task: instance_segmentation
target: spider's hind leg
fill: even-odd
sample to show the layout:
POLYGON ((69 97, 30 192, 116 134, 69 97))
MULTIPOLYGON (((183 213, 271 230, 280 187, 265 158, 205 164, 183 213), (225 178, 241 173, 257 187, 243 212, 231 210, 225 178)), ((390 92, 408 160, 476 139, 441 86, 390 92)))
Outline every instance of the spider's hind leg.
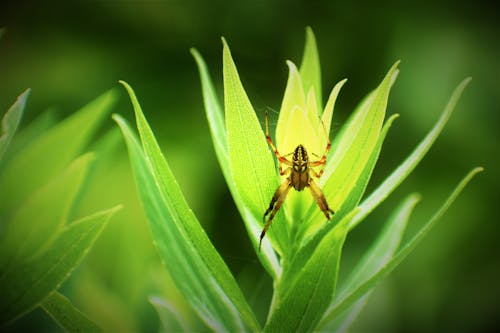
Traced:
POLYGON ((286 179, 278 188, 273 196, 270 204, 263 217, 264 221, 269 213, 270 213, 269 219, 267 221, 261 233, 259 243, 259 251, 260 251, 262 240, 271 224, 274 217, 279 210, 283 203, 291 187, 290 180, 286 179))
POLYGON ((315 201, 326 217, 329 221, 331 218, 330 213, 333 215, 335 212, 329 207, 325 197, 323 193, 316 183, 311 177, 309 180, 308 186, 315 201))

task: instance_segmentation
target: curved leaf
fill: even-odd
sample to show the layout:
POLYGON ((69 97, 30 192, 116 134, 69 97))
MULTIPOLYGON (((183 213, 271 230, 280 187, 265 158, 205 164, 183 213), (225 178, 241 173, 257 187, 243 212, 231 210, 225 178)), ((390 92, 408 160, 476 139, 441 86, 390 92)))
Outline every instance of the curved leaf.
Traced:
POLYGON ((88 332, 101 332, 102 330, 84 314, 74 306, 68 298, 56 291, 44 300, 41 304, 41 308, 63 329, 68 332, 79 332, 83 333, 88 332))
POLYGON ((31 195, 13 215, 11 219, 7 221, 0 246, 0 266, 3 270, 8 268, 9 264, 22 260, 26 260, 35 256, 47 248, 67 222, 69 211, 86 175, 90 163, 95 156, 91 153, 79 157, 60 175, 54 178, 46 185, 31 195))
POLYGON ((0 325, 10 322, 33 309, 60 286, 80 262, 88 251, 112 215, 120 208, 116 207, 84 218, 69 225, 60 232, 49 249, 39 256, 27 261, 21 261, 4 274, 0 281, 0 320, 0 325))
POLYGON ((154 307, 158 314, 161 323, 160 332, 188 332, 193 331, 179 312, 174 306, 163 299, 159 297, 150 297, 149 301, 154 307))
POLYGON ((306 93, 312 88, 315 94, 317 107, 322 110, 323 103, 322 98, 321 70, 316 41, 312 28, 308 26, 306 29, 306 38, 303 56, 300 68, 300 74, 302 79, 303 89, 306 93))
MULTIPOLYGON (((330 222, 326 223, 323 222, 323 226, 315 233, 309 236, 306 231, 303 232, 306 236, 301 246, 296 254, 284 269, 283 276, 295 276, 310 258, 310 253, 315 249, 326 234, 332 230, 339 220, 340 214, 335 214, 330 222)), ((375 148, 358 181, 344 203, 344 211, 352 211, 356 206, 365 190, 386 136, 393 122, 398 117, 397 113, 389 118, 383 128, 375 148)), ((312 216, 311 220, 318 219, 314 217, 315 213, 321 218, 321 211, 317 212, 318 208, 312 205, 307 214, 312 216)), ((304 228, 310 231, 311 227, 305 225, 304 228)), ((351 228, 352 218, 349 227, 349 231, 351 228)))
POLYGON ((250 329, 258 330, 259 326, 241 291, 226 265, 210 241, 188 205, 164 157, 144 116, 133 91, 125 82, 121 82, 127 89, 133 104, 138 128, 141 136, 144 152, 140 147, 131 131, 123 120, 118 116, 114 117, 120 126, 126 140, 140 196, 159 252, 177 286, 207 325, 217 331, 229 331, 250 329))
MULTIPOLYGON (((243 202, 236 188, 231 175, 227 140, 227 136, 224 117, 211 80, 207 67, 200 54, 194 48, 191 51, 197 63, 200 75, 204 99, 205 109, 217 157, 224 176, 237 207, 242 217, 249 236, 255 248, 258 249, 259 235, 262 229, 261 220, 256 218, 243 202)), ((262 247, 258 257, 271 276, 275 278, 281 274, 281 268, 273 248, 266 243, 262 247)))
POLYGON ((451 115, 463 91, 471 79, 467 78, 460 83, 454 91, 441 116, 432 129, 407 158, 399 165, 397 169, 392 172, 390 176, 385 179, 383 183, 376 188, 360 205, 360 212, 352 221, 351 229, 355 227, 360 222, 382 202, 397 188, 415 168, 424 157, 443 129, 447 121, 451 115))
POLYGON ((399 265, 399 264, 417 245, 436 223, 440 219, 462 191, 475 175, 483 170, 482 168, 475 168, 466 175, 457 186, 438 210, 419 230, 385 265, 371 275, 366 277, 362 283, 357 283, 356 287, 343 294, 343 297, 336 300, 335 304, 329 309, 328 314, 322 319, 327 322, 335 318, 352 305, 372 289, 395 268, 399 265))
MULTIPOLYGON (((367 250, 362 258, 354 268, 345 282, 341 285, 331 308, 332 310, 335 305, 335 300, 341 299, 352 290, 356 289, 360 285, 368 278, 383 268, 392 257, 398 248, 402 238, 413 209, 420 199, 418 195, 414 194, 409 196, 397 207, 372 246, 367 250)), ((332 319, 332 321, 322 320, 319 326, 328 331, 339 331, 341 327, 345 330, 349 324, 353 321, 366 302, 371 292, 371 290, 365 294, 348 309, 339 316, 331 318, 328 310, 324 317, 332 319)))
POLYGON ((281 282, 278 299, 272 310, 270 318, 266 324, 265 331, 274 332, 304 332, 314 330, 322 315, 331 302, 335 290, 342 248, 348 229, 349 222, 356 212, 349 214, 324 237, 311 255, 311 258, 293 278, 293 282, 281 282))
POLYGON ((352 121, 348 123, 341 140, 330 158, 332 162, 327 165, 325 172, 320 181, 323 186, 323 191, 331 206, 334 210, 338 210, 356 183, 377 143, 380 133, 385 115, 388 98, 392 80, 394 75, 396 75, 399 62, 396 62, 387 73, 384 79, 377 89, 369 96, 358 110, 352 117, 352 121))
POLYGON ((10 160, 0 174, 0 188, 9 189, 9 191, 0 191, 0 212, 5 212, 17 207, 23 199, 36 189, 43 185, 67 166, 80 152, 90 139, 116 99, 116 92, 109 91, 85 106, 81 110, 58 124, 32 142, 10 160))
POLYGON ((20 95, 15 102, 9 109, 5 114, 2 119, 0 137, 0 159, 1 161, 9 145, 12 138, 18 127, 22 117, 26 103, 28 97, 31 89, 28 89, 20 95))
MULTIPOLYGON (((230 165, 232 178, 235 184, 236 189, 245 205, 255 217, 261 218, 279 184, 278 185, 273 158, 260 124, 242 85, 227 43, 223 39, 223 65, 224 87, 224 100, 230 165)), ((286 247, 288 243, 287 223, 282 214, 278 214, 275 219, 263 243, 266 247, 267 239, 271 239, 276 250, 281 253, 286 252, 286 247)), ((260 235, 260 231, 256 236, 260 235)))

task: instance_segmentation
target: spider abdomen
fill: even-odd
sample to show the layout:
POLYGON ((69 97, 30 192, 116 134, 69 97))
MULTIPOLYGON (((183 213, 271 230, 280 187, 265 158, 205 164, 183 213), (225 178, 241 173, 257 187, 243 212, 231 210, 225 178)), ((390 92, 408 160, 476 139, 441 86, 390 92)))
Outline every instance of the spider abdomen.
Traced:
POLYGON ((307 172, 299 173, 301 172, 292 171, 290 177, 289 177, 291 185, 293 186, 295 190, 300 191, 301 191, 308 185, 309 181, 309 175, 307 172))

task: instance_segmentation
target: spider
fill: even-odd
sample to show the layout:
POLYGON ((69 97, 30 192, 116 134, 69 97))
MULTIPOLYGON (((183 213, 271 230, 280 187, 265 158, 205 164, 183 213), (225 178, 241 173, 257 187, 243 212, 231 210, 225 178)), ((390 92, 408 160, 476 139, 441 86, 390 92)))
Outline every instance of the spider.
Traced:
POLYGON ((279 171, 281 176, 288 175, 288 176, 277 189, 273 196, 268 209, 265 211, 263 219, 265 220, 267 215, 270 214, 269 218, 265 224, 260 236, 259 247, 259 251, 263 239, 275 216, 281 207, 289 191, 293 187, 296 191, 301 191, 307 187, 310 191, 315 201, 328 220, 331 220, 330 213, 334 215, 334 211, 330 209, 323 193, 312 177, 320 178, 323 173, 326 162, 326 157, 331 147, 331 143, 327 134, 327 147, 322 157, 318 160, 314 161, 310 161, 305 147, 300 143, 293 152, 285 155, 281 155, 273 143, 269 134, 268 115, 266 111, 266 138, 268 143, 279 161, 279 171), (321 170, 317 172, 311 168, 321 166, 321 170), (287 159, 286 156, 293 155, 291 160, 287 159), (283 171, 283 163, 286 167, 283 171))

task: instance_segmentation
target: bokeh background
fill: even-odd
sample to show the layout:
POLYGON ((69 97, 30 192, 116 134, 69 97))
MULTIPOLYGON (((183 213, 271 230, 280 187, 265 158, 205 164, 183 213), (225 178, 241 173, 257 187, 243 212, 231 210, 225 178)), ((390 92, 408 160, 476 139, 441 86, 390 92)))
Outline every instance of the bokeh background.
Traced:
MULTIPOLYGON (((411 177, 362 225, 348 236, 343 267, 345 272, 371 241, 394 206, 410 192, 418 191, 424 196, 411 221, 410 233, 438 207, 457 182, 475 165, 485 166, 485 172, 472 182, 435 229, 377 290, 351 329, 355 331, 397 331, 408 332, 457 331, 500 331, 499 189, 500 99, 500 46, 499 11, 494 1, 421 1, 410 3, 395 1, 209 1, 155 0, 147 1, 115 0, 111 1, 3 1, 0 5, 0 26, 7 29, 0 41, 0 110, 6 110, 26 87, 33 88, 22 125, 26 125, 48 110, 56 120, 64 118, 108 89, 119 89, 122 95, 114 111, 132 120, 131 104, 117 81, 122 78, 132 85, 190 204, 263 320, 267 309, 272 284, 256 258, 219 169, 206 122, 197 70, 188 48, 196 47, 206 59, 216 84, 221 93, 221 35, 227 38, 248 94, 261 121, 267 109, 276 120, 287 77, 286 58, 300 64, 306 25, 310 25, 316 34, 322 66, 324 97, 340 79, 349 78, 337 101, 332 136, 363 96, 376 86, 394 60, 401 59, 400 74, 391 94, 388 112, 402 114, 390 132, 368 191, 374 187, 404 158, 434 124, 456 85, 468 75, 473 78, 440 139, 411 177)), ((170 298, 181 310, 186 306, 171 283, 155 252, 135 191, 125 148, 110 118, 101 133, 117 143, 107 153, 114 162, 99 164, 79 209, 82 214, 123 202, 125 208, 114 217, 90 253, 62 289, 77 306, 106 329, 117 331, 155 331, 159 323, 147 297, 156 293, 170 298)), ((9 329, 16 330, 52 330, 56 327, 40 311, 34 311, 9 329)))

